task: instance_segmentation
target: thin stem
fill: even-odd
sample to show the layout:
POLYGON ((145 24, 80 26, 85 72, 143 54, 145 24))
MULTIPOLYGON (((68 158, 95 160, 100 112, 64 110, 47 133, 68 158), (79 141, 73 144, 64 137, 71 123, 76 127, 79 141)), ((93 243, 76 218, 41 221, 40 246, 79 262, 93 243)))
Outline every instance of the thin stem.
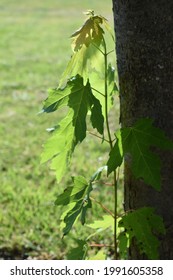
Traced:
POLYGON ((113 52, 115 51, 113 50, 110 51, 106 54, 108 55, 113 52))
POLYGON ((99 50, 97 51, 100 51, 104 56, 104 53, 99 47, 92 43, 93 46, 97 49, 99 50))
POLYGON ((96 89, 92 87, 90 88, 95 91, 104 97, 105 97, 105 95, 96 89))
MULTIPOLYGON (((88 131, 87 131, 90 135, 94 136, 102 140, 103 140, 103 137, 100 136, 92 132, 88 131)), ((108 140, 104 138, 104 142, 105 141, 109 143, 109 140, 108 140)))
MULTIPOLYGON (((108 77, 107 68, 108 70, 108 65, 107 56, 108 56, 106 44, 106 43, 103 37, 104 55, 105 73, 105 111, 106 127, 108 135, 109 142, 110 148, 110 152, 113 148, 113 143, 110 130, 108 114, 108 77)), ((115 170, 113 175, 114 181, 114 258, 116 261, 117 257, 117 183, 116 172, 115 170)))
POLYGON ((88 245, 91 247, 102 247, 100 248, 104 247, 108 247, 106 248, 114 247, 112 245, 100 244, 93 243, 88 245))
POLYGON ((91 197, 89 198, 95 202, 95 203, 99 204, 102 208, 103 209, 108 213, 114 218, 115 218, 113 213, 106 207, 100 202, 95 199, 96 198, 91 197))

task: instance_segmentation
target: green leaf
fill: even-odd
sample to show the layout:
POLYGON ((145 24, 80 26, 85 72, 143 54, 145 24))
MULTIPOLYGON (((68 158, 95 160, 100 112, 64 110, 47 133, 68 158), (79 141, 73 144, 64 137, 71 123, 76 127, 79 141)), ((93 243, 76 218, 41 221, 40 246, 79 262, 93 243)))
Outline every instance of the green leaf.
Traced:
POLYGON ((108 86, 108 92, 111 97, 115 92, 118 92, 118 88, 115 81, 115 68, 109 63, 107 72, 108 86))
POLYGON ((118 241, 119 243, 118 248, 119 246, 119 252, 121 259, 127 259, 127 251, 129 246, 128 245, 128 237, 126 232, 121 232, 118 237, 118 241))
POLYGON ((105 230, 109 228, 110 228, 110 229, 113 233, 114 229, 114 220, 112 216, 110 215, 103 215, 102 220, 97 220, 95 221, 91 224, 87 224, 87 226, 93 229, 105 230))
POLYGON ((86 260, 106 260, 106 256, 105 249, 103 248, 99 250, 96 254, 96 255, 90 257, 86 260))
POLYGON ((67 115, 59 124, 55 129, 51 138, 49 138, 47 142, 44 146, 44 152, 42 153, 41 160, 42 163, 52 159, 51 168, 56 170, 57 181, 60 181, 62 177, 65 173, 67 167, 70 162, 71 157, 75 148, 78 143, 83 141, 86 136, 86 118, 89 109, 91 112, 91 118, 93 127, 97 129, 99 133, 103 134, 104 120, 102 113, 102 109, 99 101, 92 93, 89 81, 85 86, 83 83, 83 78, 78 75, 67 82, 67 86, 63 89, 58 89, 51 94, 45 102, 44 107, 44 111, 47 112, 55 111, 61 104, 69 106, 69 111, 67 115))
MULTIPOLYGON (((155 235, 153 234, 165 234, 165 231, 162 218, 154 213, 154 208, 145 207, 139 209, 132 212, 126 213, 119 222, 119 226, 120 228, 124 227, 126 234, 128 234, 129 238, 129 242, 131 242, 132 238, 135 238, 141 254, 146 254, 149 259, 158 259, 158 255, 159 241, 155 235)), ((125 239, 121 240, 122 236, 122 233, 120 236, 120 242, 126 243, 125 239)), ((121 246, 125 246, 121 243, 120 245, 121 246)))
POLYGON ((104 37, 104 31, 102 27, 105 27, 105 30, 112 35, 111 29, 107 21, 104 17, 92 14, 91 13, 89 17, 86 21, 81 28, 71 35, 72 40, 72 44, 73 54, 61 78, 59 87, 62 87, 70 77, 74 76, 78 74, 84 78, 84 82, 85 84, 90 76, 92 69, 98 72, 102 72, 103 66, 103 54, 102 45, 104 37))
POLYGON ((71 155, 74 149, 74 128, 72 125, 72 120, 71 122, 72 116, 71 112, 69 113, 65 119, 62 120, 59 127, 48 140, 44 146, 44 150, 41 156, 41 163, 43 163, 51 159, 51 169, 56 170, 56 175, 58 182, 59 182, 65 173, 67 165, 70 163, 71 155))
POLYGON ((99 16, 95 15, 96 16, 90 16, 85 22, 81 28, 74 33, 73 33, 71 37, 73 38, 72 45, 73 49, 75 52, 79 51, 82 47, 84 45, 88 47, 91 44, 95 44, 98 46, 101 44, 103 37, 104 32, 100 25, 103 23, 103 18, 99 16))
POLYGON ((77 218, 81 215, 81 223, 84 224, 85 222, 86 213, 89 207, 90 209, 91 207, 91 201, 89 197, 89 195, 92 190, 92 186, 91 184, 87 182, 85 178, 81 176, 77 176, 79 177, 73 177, 73 185, 72 187, 68 187, 64 192, 58 196, 55 202, 56 205, 68 205, 72 203, 73 203, 73 207, 67 212, 64 218, 65 227, 64 227, 63 231, 64 235, 68 234, 77 218))
POLYGON ((67 105, 68 101, 68 97, 71 92, 71 88, 73 85, 72 86, 71 81, 69 81, 67 85, 64 89, 57 88, 55 89, 49 89, 48 94, 48 98, 44 101, 43 112, 49 113, 53 112, 62 107, 66 105, 67 105))
POLYGON ((75 92, 71 93, 69 97, 68 106, 73 109, 74 113, 73 118, 73 125, 75 128, 75 135, 77 142, 82 142, 83 140, 86 136, 86 118, 89 107, 90 103, 89 105, 88 97, 92 94, 89 82, 88 82, 86 86, 83 86, 83 79, 80 77, 78 76, 74 78, 75 84, 75 92))
POLYGON ((99 100, 92 94, 90 97, 91 111, 91 118, 90 116, 91 123, 94 129, 95 128, 96 128, 98 132, 102 135, 104 130, 104 118, 102 112, 102 107, 99 100))
POLYGON ((120 131, 117 131, 116 135, 117 139, 116 142, 111 151, 109 154, 109 159, 107 163, 108 169, 107 175, 108 173, 108 175, 115 170, 116 170, 117 167, 121 166, 123 159, 123 149, 121 144, 122 142, 121 143, 121 138, 120 138, 121 136, 120 131))
POLYGON ((61 78, 59 82, 59 87, 64 87, 64 86, 69 78, 78 74, 83 77, 84 81, 84 84, 86 84, 88 79, 89 79, 93 70, 99 72, 103 71, 103 54, 92 44, 88 46, 88 47, 84 45, 83 46, 78 52, 73 53, 73 54, 64 72, 63 73, 61 78))
POLYGON ((58 182, 59 182, 64 174, 65 174, 66 168, 70 161, 73 150, 74 150, 75 144, 74 134, 75 134, 73 125, 72 124, 73 114, 72 110, 70 110, 67 116, 60 122, 59 126, 53 133, 53 134, 48 140, 44 146, 44 150, 41 156, 41 163, 43 163, 51 159, 52 160, 51 167, 52 169, 56 170, 56 175, 58 182))
MULTIPOLYGON (((72 107, 76 105, 74 104, 76 103, 73 104, 73 99, 78 98, 79 98, 79 102, 78 106, 80 107, 80 103, 84 95, 87 91, 91 92, 90 84, 88 82, 86 86, 83 85, 83 78, 79 76, 81 75, 75 75, 77 76, 73 77, 69 80, 64 88, 60 88, 54 89, 49 90, 49 94, 48 98, 44 101, 43 111, 49 113, 54 111, 62 107, 63 106, 72 105, 72 107)), ((89 105, 87 101, 86 106, 89 105)), ((76 100, 74 100, 74 102, 76 102, 76 100)), ((84 104, 85 100, 83 100, 84 104)))
POLYGON ((75 136, 80 143, 85 137, 86 135, 86 116, 89 109, 91 112, 91 122, 93 126, 93 128, 96 128, 100 134, 103 134, 103 130, 104 120, 102 113, 102 109, 99 101, 92 93, 91 87, 89 81, 87 83, 84 87, 83 83, 83 79, 78 75, 74 78, 78 83, 76 81, 76 89, 75 93, 71 94, 70 93, 69 99, 68 106, 72 108, 74 112, 73 123, 75 127, 75 136))
POLYGON ((173 142, 171 141, 165 136, 163 131, 153 126, 153 121, 149 119, 142 119, 137 121, 133 127, 123 128, 116 134, 117 140, 108 160, 108 174, 114 170, 120 165, 121 161, 121 157, 128 155, 132 162, 131 164, 132 172, 136 178, 143 178, 145 183, 150 185, 154 187, 155 189, 160 190, 161 186, 161 162, 158 156, 151 149, 151 147, 157 147, 163 149, 169 149, 173 150, 173 142), (117 155, 117 161, 115 158, 117 155), (123 151, 123 156, 122 153, 122 149, 123 151))
POLYGON ((77 240, 76 238, 75 242, 76 241, 78 245, 76 245, 78 246, 74 248, 69 251, 67 255, 67 259, 70 260, 84 260, 87 252, 88 248, 86 241, 82 240, 77 240))
POLYGON ((94 181, 99 180, 103 171, 107 171, 107 166, 103 166, 99 168, 98 169, 92 176, 90 181, 93 183, 94 181))

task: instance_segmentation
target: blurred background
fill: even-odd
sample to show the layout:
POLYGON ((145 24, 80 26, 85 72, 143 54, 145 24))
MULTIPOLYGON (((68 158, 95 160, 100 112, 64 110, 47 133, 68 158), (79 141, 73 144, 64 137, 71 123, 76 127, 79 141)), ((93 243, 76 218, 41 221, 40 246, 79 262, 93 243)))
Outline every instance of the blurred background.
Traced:
MULTIPOLYGON (((70 235, 62 240, 62 231, 59 226, 61 210, 53 205, 56 197, 70 182, 70 174, 65 178, 60 185, 57 184, 54 172, 50 170, 48 164, 40 165, 40 156, 43 144, 49 136, 46 129, 58 123, 61 116, 57 113, 48 115, 44 114, 37 115, 42 108, 42 102, 47 96, 47 89, 58 86, 58 81, 71 55, 70 35, 83 24, 85 17, 82 12, 91 9, 107 18, 113 28, 113 19, 111 1, 99 0, 86 1, 76 0, 0 0, 0 7, 0 259, 25 259, 29 258, 44 259, 65 259, 69 249, 75 246, 75 236, 86 236, 91 232, 85 227, 77 226, 70 235)), ((93 140, 86 140, 75 154, 69 174, 79 173, 92 175, 98 167, 105 164, 106 157, 104 153, 106 149, 103 144, 102 150, 97 149, 98 143, 93 140)), ((97 195, 109 205, 113 193, 107 189, 97 195)), ((94 237, 96 242, 105 242, 112 243, 109 234, 94 237)), ((97 216, 101 218, 102 214, 96 205, 95 211, 97 216)))

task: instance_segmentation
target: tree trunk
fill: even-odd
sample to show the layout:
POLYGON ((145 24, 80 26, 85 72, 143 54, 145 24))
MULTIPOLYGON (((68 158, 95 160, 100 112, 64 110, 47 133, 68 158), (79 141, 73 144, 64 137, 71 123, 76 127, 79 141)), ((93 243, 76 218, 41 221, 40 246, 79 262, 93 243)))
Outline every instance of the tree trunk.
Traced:
MULTIPOLYGON (((132 125, 137 119, 146 117, 154 119, 154 124, 163 130, 168 137, 173 140, 173 0, 148 0, 144 1, 138 0, 113 0, 114 23, 115 27, 117 60, 120 91, 120 108, 121 106, 120 120, 123 127, 132 125)), ((125 163, 125 210, 134 209, 145 206, 151 206, 155 208, 157 213, 163 217, 166 230, 166 235, 161 238, 160 255, 160 259, 173 259, 173 152, 159 152, 162 163, 162 169, 161 173, 162 179, 162 187, 160 192, 155 190, 151 187, 144 184, 142 180, 137 180, 132 176, 129 164, 125 163)), ((129 250, 129 259, 142 259, 146 256, 141 256, 134 243, 129 250)))

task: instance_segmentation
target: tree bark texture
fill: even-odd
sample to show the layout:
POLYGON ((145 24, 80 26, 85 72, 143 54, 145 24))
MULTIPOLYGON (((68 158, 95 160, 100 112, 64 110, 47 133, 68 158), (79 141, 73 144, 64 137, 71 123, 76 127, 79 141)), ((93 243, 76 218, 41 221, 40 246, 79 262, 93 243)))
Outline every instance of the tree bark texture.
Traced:
MULTIPOLYGON (((148 0, 144 1, 138 0, 113 0, 114 21, 116 40, 116 50, 120 92, 120 108, 121 106, 120 120, 122 127, 133 125, 136 120, 140 118, 149 118, 153 119, 156 126, 162 129, 169 138, 173 140, 173 0, 148 0)), ((142 180, 136 180, 131 173, 130 164, 126 159, 125 166, 125 210, 134 209, 145 206, 150 206, 156 208, 156 213, 162 216, 166 229, 166 235, 160 238, 161 243, 160 250, 160 259, 173 259, 173 153, 158 151, 162 162, 162 171, 161 169, 162 184, 161 191, 155 191, 152 187, 145 185, 142 180)), ((130 247, 129 256, 130 259, 142 259, 147 257, 141 256, 135 244, 130 247)))

